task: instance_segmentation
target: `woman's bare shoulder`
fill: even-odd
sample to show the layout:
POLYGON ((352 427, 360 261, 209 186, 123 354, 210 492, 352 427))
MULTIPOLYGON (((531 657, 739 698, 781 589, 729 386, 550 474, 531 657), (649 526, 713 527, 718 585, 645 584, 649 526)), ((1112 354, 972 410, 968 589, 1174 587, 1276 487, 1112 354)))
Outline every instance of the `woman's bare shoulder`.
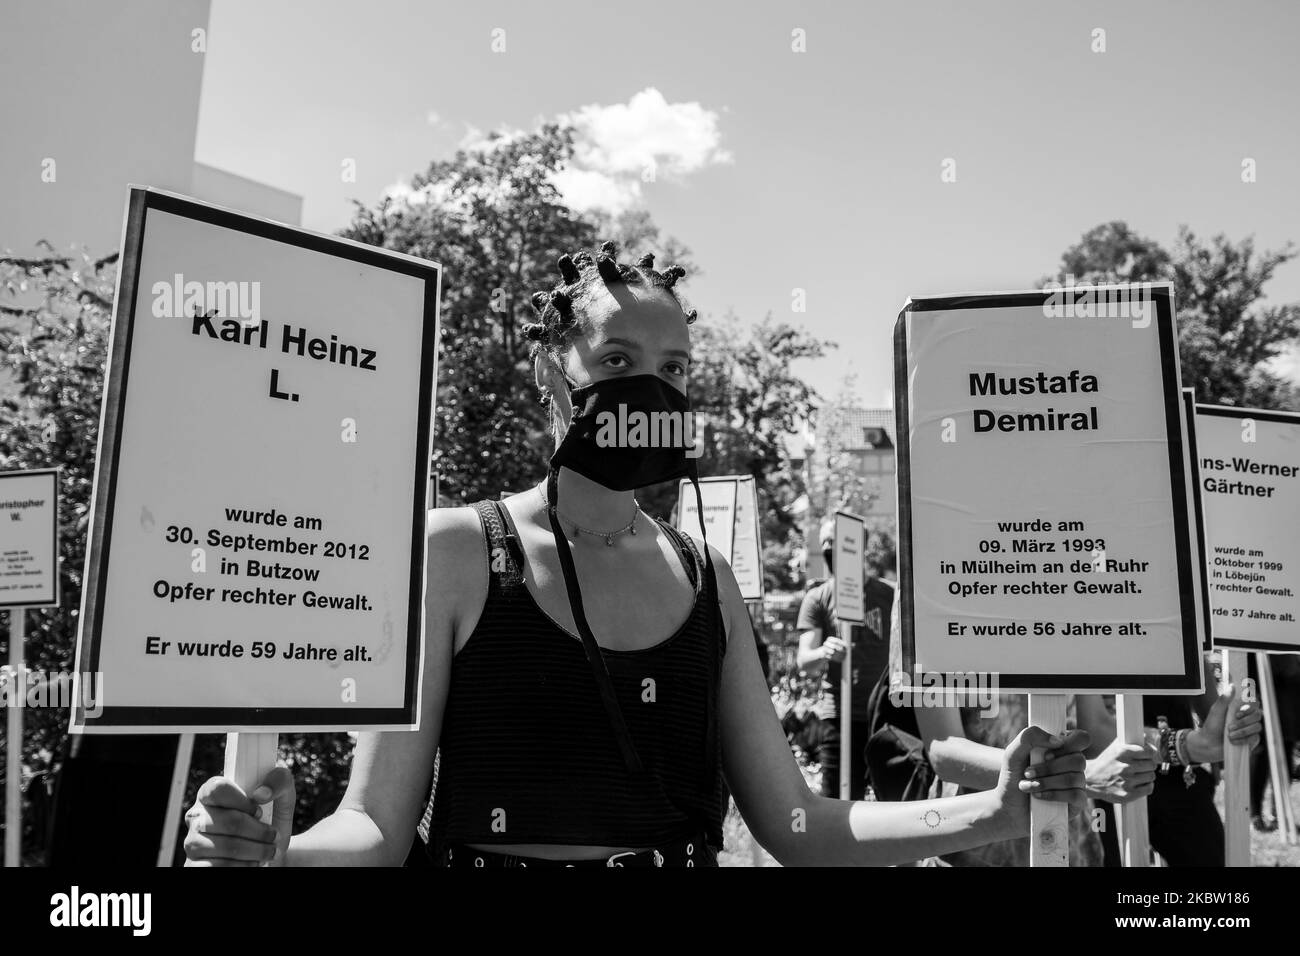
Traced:
POLYGON ((486 549, 481 522, 474 507, 462 507, 432 509, 427 514, 428 567, 430 581, 436 581, 443 590, 459 585, 462 589, 478 579, 486 577, 486 549))

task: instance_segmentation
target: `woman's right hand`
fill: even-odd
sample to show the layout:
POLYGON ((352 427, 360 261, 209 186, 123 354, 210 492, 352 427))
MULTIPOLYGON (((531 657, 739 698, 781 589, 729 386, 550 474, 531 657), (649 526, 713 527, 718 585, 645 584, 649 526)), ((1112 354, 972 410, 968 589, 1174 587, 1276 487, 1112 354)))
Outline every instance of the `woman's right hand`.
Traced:
POLYGON ((846 656, 847 648, 846 642, 839 638, 833 636, 827 638, 821 646, 823 659, 828 661, 837 662, 842 662, 846 656))
POLYGON ((199 788, 195 804, 185 815, 188 831, 183 843, 187 866, 283 866, 289 843, 295 804, 295 789, 292 775, 286 767, 278 766, 269 772, 259 787, 247 795, 229 778, 219 776, 210 778, 199 788), (272 824, 262 823, 259 818, 259 805, 273 801, 272 824))

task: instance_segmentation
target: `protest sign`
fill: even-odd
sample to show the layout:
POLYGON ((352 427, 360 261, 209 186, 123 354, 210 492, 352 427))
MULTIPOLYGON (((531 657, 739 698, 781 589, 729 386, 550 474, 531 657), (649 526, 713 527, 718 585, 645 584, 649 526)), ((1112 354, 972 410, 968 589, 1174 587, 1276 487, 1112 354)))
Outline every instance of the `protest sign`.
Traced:
POLYGON ((59 469, 0 472, 0 608, 8 608, 8 672, 0 683, 0 697, 6 712, 6 764, 5 805, 6 809, 5 866, 19 866, 21 853, 21 787, 23 706, 27 688, 25 658, 25 611, 35 607, 57 607, 59 603, 59 550, 58 545, 59 469))
POLYGON ((56 468, 24 471, 0 472, 0 607, 28 608, 57 606, 59 602, 58 529, 59 472, 56 468))
MULTIPOLYGON (((834 516, 834 547, 833 568, 837 619, 844 624, 864 624, 866 620, 864 582, 865 521, 862 517, 843 511, 837 511, 834 516)), ((846 660, 844 668, 845 674, 849 673, 849 666, 846 660)))
POLYGON ((1300 414, 1197 404, 1195 427, 1200 470, 1199 477, 1207 542, 1206 557, 1213 608, 1212 636, 1215 646, 1276 652, 1300 652, 1300 538, 1295 532, 1300 525, 1300 414))
POLYGON ((408 729, 418 724, 418 710, 439 266, 413 257, 248 216, 159 191, 130 189, 100 434, 77 657, 79 675, 100 674, 97 715, 79 705, 72 716, 75 732, 408 729))
MULTIPOLYGON (((756 486, 752 476, 720 476, 700 479, 700 489, 705 511, 704 526, 710 543, 729 559, 743 599, 747 601, 761 601, 763 597, 763 579, 761 553, 761 533, 759 525, 756 486)), ((683 478, 679 484, 676 528, 684 533, 697 534, 700 528, 697 502, 689 481, 683 478)))
POLYGON ((913 299, 902 310, 895 331, 895 381, 899 439, 900 593, 904 675, 992 673, 1004 691, 1197 692, 1202 683, 1192 547, 1175 330, 1170 291, 1164 286, 1090 290, 1087 297, 1058 290, 913 299))

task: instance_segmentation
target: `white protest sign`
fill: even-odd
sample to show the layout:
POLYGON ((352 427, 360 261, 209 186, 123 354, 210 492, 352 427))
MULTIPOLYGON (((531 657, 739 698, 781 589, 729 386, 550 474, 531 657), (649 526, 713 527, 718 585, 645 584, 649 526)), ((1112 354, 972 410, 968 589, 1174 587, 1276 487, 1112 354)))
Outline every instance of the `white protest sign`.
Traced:
POLYGON ((742 478, 738 481, 736 496, 736 507, 731 564, 742 598, 747 601, 762 601, 764 594, 764 583, 762 557, 762 546, 756 483, 752 476, 742 478))
POLYGON ((24 471, 0 472, 0 607, 50 607, 59 605, 58 527, 59 472, 56 468, 24 471))
MULTIPOLYGON (((709 542, 723 554, 730 556, 730 563, 744 601, 757 601, 763 599, 763 575, 756 484, 752 476, 721 476, 700 479, 701 498, 705 509, 705 527, 709 542)), ((693 488, 688 480, 682 479, 679 484, 677 530, 695 535, 699 532, 698 509, 693 488)))
POLYGON ((78 647, 78 674, 100 673, 99 716, 75 709, 74 731, 111 732, 409 729, 417 724, 422 651, 424 571, 440 269, 424 260, 243 215, 155 190, 130 189, 101 429, 78 647))
POLYGON ((1171 295, 1167 286, 1132 287, 939 297, 908 301, 895 329, 895 388, 899 420, 900 595, 905 673, 996 674, 1002 691, 1196 692, 1203 679, 1186 471, 1177 349, 1171 295))
MULTIPOLYGON (((731 555, 734 541, 737 504, 737 479, 733 477, 703 478, 699 480, 700 497, 704 510, 704 528, 709 543, 723 555, 731 555)), ((679 503, 677 518, 677 529, 698 537, 700 531, 699 510, 694 491, 689 482, 683 479, 679 485, 679 503)))
POLYGON ((836 511, 834 518, 834 533, 833 568, 835 583, 836 616, 839 623, 850 624, 866 624, 864 581, 864 571, 866 535, 864 518, 848 512, 836 511))
POLYGON ((1216 646, 1278 652, 1300 652, 1300 533, 1300 414, 1197 404, 1195 425, 1207 545, 1206 554, 1213 608, 1212 635, 1216 646))

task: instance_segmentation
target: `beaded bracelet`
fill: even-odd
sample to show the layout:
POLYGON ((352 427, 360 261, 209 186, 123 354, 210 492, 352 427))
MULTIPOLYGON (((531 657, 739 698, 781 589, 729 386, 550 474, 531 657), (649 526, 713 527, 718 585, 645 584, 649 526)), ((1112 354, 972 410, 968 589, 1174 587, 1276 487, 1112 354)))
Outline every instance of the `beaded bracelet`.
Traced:
POLYGON ((1195 783, 1195 772, 1187 748, 1187 739, 1191 731, 1187 729, 1175 731, 1169 726, 1166 716, 1158 716, 1157 723, 1159 733, 1158 754, 1160 762, 1159 771, 1161 775, 1167 775, 1173 766, 1181 766, 1183 770, 1184 787, 1190 788, 1195 783))

